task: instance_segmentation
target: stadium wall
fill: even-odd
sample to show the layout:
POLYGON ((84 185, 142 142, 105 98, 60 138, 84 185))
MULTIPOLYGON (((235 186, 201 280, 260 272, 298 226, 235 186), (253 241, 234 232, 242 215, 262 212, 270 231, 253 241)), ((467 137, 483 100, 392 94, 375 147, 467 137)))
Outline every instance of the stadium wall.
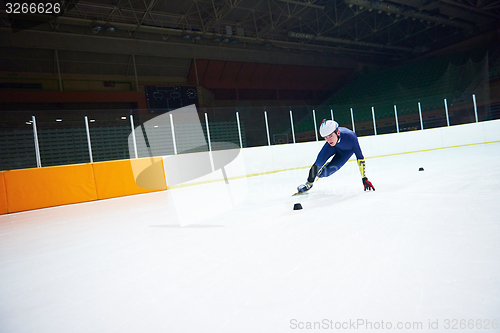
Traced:
MULTIPOLYGON (((197 160, 196 154, 200 155, 200 161, 207 161, 202 155, 208 153, 193 153, 188 160, 182 155, 167 156, 159 158, 102 162, 96 163, 6 171, 0 172, 0 214, 11 213, 54 206, 77 203, 164 190, 168 188, 182 187, 267 174, 296 169, 308 169, 324 143, 320 141, 303 143, 247 148, 231 152, 232 160, 222 168, 203 176, 192 179, 177 185, 167 186, 172 173, 165 168, 186 169, 185 161, 197 160)), ((500 142, 500 120, 491 121, 424 130, 364 137, 359 138, 360 144, 366 159, 416 152, 496 142, 500 142)))

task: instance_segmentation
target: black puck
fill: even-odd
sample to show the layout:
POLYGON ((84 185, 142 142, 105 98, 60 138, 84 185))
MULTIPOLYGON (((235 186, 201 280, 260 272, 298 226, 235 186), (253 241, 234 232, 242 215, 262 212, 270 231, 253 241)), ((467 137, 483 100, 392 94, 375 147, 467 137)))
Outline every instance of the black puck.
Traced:
POLYGON ((297 204, 294 204, 293 210, 299 210, 303 209, 300 203, 295 203, 297 204))
POLYGON ((419 171, 424 171, 424 169, 425 168, 421 167, 420 166, 419 171))

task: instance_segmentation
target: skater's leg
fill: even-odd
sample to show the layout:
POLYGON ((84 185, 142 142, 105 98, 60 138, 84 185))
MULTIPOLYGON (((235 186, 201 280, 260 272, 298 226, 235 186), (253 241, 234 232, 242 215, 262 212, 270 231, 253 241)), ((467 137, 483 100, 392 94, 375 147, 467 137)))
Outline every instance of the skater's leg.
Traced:
POLYGON ((349 159, 352 155, 354 153, 350 152, 352 153, 337 153, 332 159, 324 168, 320 174, 319 176, 320 178, 325 177, 327 177, 338 171, 349 159))

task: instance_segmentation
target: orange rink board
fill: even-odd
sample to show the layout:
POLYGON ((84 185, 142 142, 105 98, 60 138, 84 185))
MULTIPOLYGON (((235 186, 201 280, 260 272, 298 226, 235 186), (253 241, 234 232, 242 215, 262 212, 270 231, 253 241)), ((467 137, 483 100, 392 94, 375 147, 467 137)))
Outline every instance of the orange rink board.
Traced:
POLYGON ((92 164, 83 164, 14 170, 0 172, 0 215, 4 214, 43 208, 64 205, 137 194, 153 192, 167 189, 164 172, 162 158, 142 158, 140 159, 100 162, 92 164))
POLYGON ((5 185, 3 172, 0 172, 0 215, 8 213, 8 206, 7 201, 6 190, 5 185))
POLYGON ((105 199, 129 195, 147 193, 160 190, 167 190, 164 172, 162 158, 139 158, 141 159, 111 161, 94 163, 93 166, 98 199, 105 199))
POLYGON ((34 169, 11 170, 3 172, 5 183, 7 200, 9 213, 68 204, 90 201, 97 199, 96 189, 91 164, 80 164, 78 165, 47 167, 34 169))

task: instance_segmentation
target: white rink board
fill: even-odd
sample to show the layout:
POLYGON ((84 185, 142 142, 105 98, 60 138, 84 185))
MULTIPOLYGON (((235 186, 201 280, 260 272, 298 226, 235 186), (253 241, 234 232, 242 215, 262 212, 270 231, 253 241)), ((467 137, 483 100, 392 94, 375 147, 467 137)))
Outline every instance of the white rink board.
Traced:
MULTIPOLYGON (((434 149, 496 141, 500 140, 500 120, 452 126, 448 127, 363 137, 358 138, 364 156, 368 159, 374 157, 434 149)), ((325 141, 303 143, 247 148, 241 149, 236 159, 225 167, 226 178, 237 178, 297 168, 309 168, 314 162, 319 151, 323 145, 325 141)), ((185 182, 185 184, 194 184, 212 181, 224 181, 223 172, 219 169, 214 172, 185 182)), ((176 158, 180 161, 187 158, 184 155, 163 157, 165 166, 180 170, 186 169, 181 162, 175 164, 176 158)), ((196 154, 201 155, 208 153, 194 153, 191 158, 196 160, 196 154)), ((167 175, 167 187, 169 184, 169 179, 167 175)), ((354 155, 351 160, 355 159, 354 155)))

